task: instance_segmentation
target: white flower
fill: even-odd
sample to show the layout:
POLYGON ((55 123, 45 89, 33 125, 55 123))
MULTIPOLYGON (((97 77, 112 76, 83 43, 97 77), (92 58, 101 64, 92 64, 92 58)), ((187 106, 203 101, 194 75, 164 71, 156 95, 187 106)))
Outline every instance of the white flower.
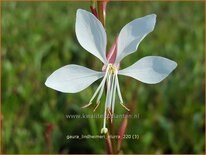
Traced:
POLYGON ((158 56, 148 56, 144 57, 129 67, 119 71, 119 64, 122 59, 128 55, 136 51, 140 43, 144 38, 148 34, 153 31, 156 21, 156 15, 154 14, 148 15, 141 18, 136 19, 132 21, 123 27, 118 37, 116 47, 116 55, 115 60, 109 62, 106 56, 106 49, 107 39, 105 30, 100 21, 91 13, 81 9, 78 9, 77 12, 75 29, 77 38, 82 47, 92 54, 98 58, 104 63, 105 69, 104 71, 100 72, 95 71, 82 66, 72 64, 64 66, 52 73, 48 78, 45 83, 46 86, 58 91, 66 93, 76 93, 82 91, 94 82, 99 79, 103 77, 103 79, 92 97, 89 102, 90 103, 83 107, 87 107, 92 104, 92 102, 96 97, 96 107, 100 104, 100 100, 102 96, 104 89, 105 85, 107 85, 106 99, 105 103, 104 120, 103 127, 101 131, 102 133, 106 133, 108 131, 106 127, 106 119, 107 111, 109 108, 113 114, 114 112, 115 101, 116 91, 120 101, 120 104, 126 108, 123 104, 123 101, 118 80, 118 75, 123 75, 131 77, 140 81, 144 83, 153 84, 158 83, 167 77, 176 67, 177 63, 169 59, 158 56))

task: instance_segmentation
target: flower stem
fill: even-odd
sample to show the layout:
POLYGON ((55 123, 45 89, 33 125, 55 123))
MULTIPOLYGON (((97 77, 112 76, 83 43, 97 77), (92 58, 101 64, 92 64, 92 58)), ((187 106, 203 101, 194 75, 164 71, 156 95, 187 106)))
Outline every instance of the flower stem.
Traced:
MULTIPOLYGON (((112 117, 113 113, 109 112, 111 113, 111 116, 109 118, 109 131, 110 131, 112 136, 115 135, 114 124, 113 115, 112 117)), ((113 147, 113 153, 116 153, 117 152, 117 148, 116 150, 117 147, 116 146, 116 139, 114 138, 111 139, 110 137, 111 143, 113 147)))
POLYGON ((109 154, 113 154, 113 150, 111 140, 109 134, 109 132, 107 132, 105 136, 106 136, 106 141, 107 153, 109 154))
POLYGON ((99 1, 97 2, 98 8, 98 16, 100 21, 101 21, 103 26, 105 27, 106 23, 106 9, 108 1, 109 0, 101 0, 103 1, 99 1))
POLYGON ((124 135, 127 127, 128 121, 128 114, 127 112, 121 124, 121 126, 119 132, 119 136, 117 146, 117 153, 121 152, 120 151, 121 145, 123 138, 124 135))

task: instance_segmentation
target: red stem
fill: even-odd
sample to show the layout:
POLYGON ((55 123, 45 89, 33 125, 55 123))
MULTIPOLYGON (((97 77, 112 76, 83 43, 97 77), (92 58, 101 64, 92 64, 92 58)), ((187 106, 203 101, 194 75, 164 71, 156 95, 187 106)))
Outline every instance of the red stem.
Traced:
POLYGON ((123 138, 124 135, 127 127, 128 121, 128 113, 126 113, 124 118, 121 124, 120 131, 119 129, 119 134, 117 135, 119 135, 117 147, 117 153, 119 153, 121 145, 123 138))
POLYGON ((106 136, 106 140, 107 152, 108 154, 112 154, 113 152, 113 150, 111 140, 109 134, 109 132, 107 132, 106 136))

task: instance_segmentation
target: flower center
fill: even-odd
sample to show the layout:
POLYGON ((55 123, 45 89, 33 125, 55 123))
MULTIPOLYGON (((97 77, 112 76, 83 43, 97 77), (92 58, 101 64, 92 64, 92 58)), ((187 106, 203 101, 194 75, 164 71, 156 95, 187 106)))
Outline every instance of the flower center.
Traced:
POLYGON ((108 113, 109 113, 112 115, 114 112, 115 102, 116 92, 116 90, 119 97, 120 103, 123 107, 129 111, 123 104, 123 101, 122 96, 120 90, 118 78, 117 73, 118 75, 118 66, 117 66, 110 63, 107 66, 105 65, 106 68, 104 77, 102 81, 93 95, 89 102, 89 104, 85 105, 83 108, 90 106, 97 95, 96 105, 94 111, 96 110, 100 103, 100 100, 102 96, 105 86, 106 84, 107 89, 106 96, 104 114, 103 127, 101 131, 101 133, 105 134, 109 131, 108 130, 106 127, 106 121, 108 113))
POLYGON ((113 74, 117 73, 117 67, 116 66, 112 64, 108 64, 108 71, 109 73, 115 75, 113 74))

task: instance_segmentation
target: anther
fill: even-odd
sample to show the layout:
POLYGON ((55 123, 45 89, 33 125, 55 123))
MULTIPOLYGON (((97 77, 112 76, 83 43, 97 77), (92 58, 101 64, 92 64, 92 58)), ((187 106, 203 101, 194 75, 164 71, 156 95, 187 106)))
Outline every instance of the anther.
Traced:
POLYGON ((100 103, 101 102, 97 102, 95 107, 93 111, 94 113, 98 107, 99 107, 100 103))
POLYGON ((129 111, 131 110, 127 108, 124 104, 120 102, 120 106, 121 105, 128 111, 129 111))

